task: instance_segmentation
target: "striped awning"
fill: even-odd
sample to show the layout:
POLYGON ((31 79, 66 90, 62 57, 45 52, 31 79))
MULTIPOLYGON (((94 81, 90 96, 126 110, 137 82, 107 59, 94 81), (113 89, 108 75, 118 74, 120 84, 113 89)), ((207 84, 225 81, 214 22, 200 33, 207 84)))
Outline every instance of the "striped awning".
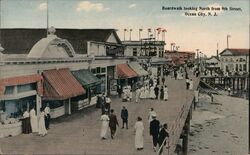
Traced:
POLYGON ((129 67, 128 64, 119 64, 115 67, 117 67, 117 75, 119 79, 123 79, 136 77, 138 76, 136 72, 129 67))
POLYGON ((84 94, 85 92, 84 88, 81 85, 74 77, 70 71, 69 69, 54 69, 52 70, 48 70, 43 72, 44 82, 44 93, 43 100, 62 100, 77 96, 84 94))
POLYGON ((38 89, 37 89, 39 94, 42 94, 42 88, 39 87, 41 85, 42 79, 43 79, 41 75, 37 74, 34 74, 30 75, 26 75, 22 76, 12 77, 1 79, 0 80, 0 96, 4 95, 6 85, 7 86, 11 86, 22 85, 34 83, 39 83, 38 87, 38 89))
POLYGON ((129 65, 139 76, 145 76, 149 74, 146 70, 143 69, 143 68, 139 63, 135 62, 130 62, 129 65))

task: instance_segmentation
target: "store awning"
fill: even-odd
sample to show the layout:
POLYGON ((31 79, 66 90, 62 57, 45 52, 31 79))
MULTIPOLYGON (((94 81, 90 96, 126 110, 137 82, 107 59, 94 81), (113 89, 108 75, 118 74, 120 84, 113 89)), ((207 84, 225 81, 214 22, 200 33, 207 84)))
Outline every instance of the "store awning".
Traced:
POLYGON ((95 86, 101 83, 102 81, 98 78, 92 73, 89 70, 83 69, 82 70, 72 71, 72 73, 74 76, 81 84, 82 86, 83 84, 84 88, 89 88, 93 86, 95 86))
POLYGON ((139 63, 135 62, 130 62, 129 65, 139 76, 145 76, 149 74, 146 70, 143 69, 143 68, 139 63))
POLYGON ((136 72, 130 68, 127 64, 118 64, 117 67, 117 75, 119 79, 131 78, 134 77, 138 76, 136 72))
POLYGON ((48 70, 43 72, 44 80, 44 94, 43 99, 46 100, 62 100, 73 97, 81 95, 85 93, 85 91, 84 89, 78 81, 76 80, 72 74, 69 69, 54 69, 52 70, 48 70))
MULTIPOLYGON (((10 86, 23 85, 32 83, 36 83, 39 82, 39 84, 42 80, 42 76, 38 74, 31 74, 33 75, 28 75, 15 77, 3 78, 5 79, 0 79, 0 96, 3 95, 4 95, 5 89, 6 86, 10 86)), ((40 89, 41 88, 37 89, 40 90, 40 89)))

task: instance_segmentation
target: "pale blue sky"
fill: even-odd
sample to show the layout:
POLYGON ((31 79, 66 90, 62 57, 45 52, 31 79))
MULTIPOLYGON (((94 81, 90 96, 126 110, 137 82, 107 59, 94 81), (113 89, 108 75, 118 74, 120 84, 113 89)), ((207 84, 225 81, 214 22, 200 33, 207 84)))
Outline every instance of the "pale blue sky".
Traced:
MULTIPOLYGON (((53 26, 57 28, 114 28, 118 30, 118 34, 123 41, 123 28, 133 29, 132 36, 134 40, 138 39, 138 29, 143 27, 142 37, 146 37, 147 33, 146 29, 150 28, 154 29, 160 27, 167 29, 166 38, 167 45, 165 49, 169 49, 171 41, 180 46, 180 50, 191 50, 193 51, 198 48, 208 55, 215 54, 217 41, 218 42, 220 51, 226 48, 226 35, 230 33, 231 37, 229 39, 230 47, 239 48, 249 48, 249 0, 239 0, 235 1, 229 0, 219 0, 215 1, 207 0, 190 0, 186 1, 170 0, 128 0, 124 1, 118 0, 93 0, 89 1, 77 0, 48 0, 49 12, 49 26, 53 26), (163 11, 161 6, 179 6, 186 7, 193 6, 198 7, 200 6, 205 7, 209 5, 232 7, 238 7, 242 8, 242 11, 236 12, 229 11, 219 12, 218 17, 187 17, 182 14, 186 11, 163 11)), ((1 15, 2 19, 1 28, 46 28, 46 0, 2 0, 1 15)), ((129 39, 129 34, 127 32, 126 39, 129 39)))

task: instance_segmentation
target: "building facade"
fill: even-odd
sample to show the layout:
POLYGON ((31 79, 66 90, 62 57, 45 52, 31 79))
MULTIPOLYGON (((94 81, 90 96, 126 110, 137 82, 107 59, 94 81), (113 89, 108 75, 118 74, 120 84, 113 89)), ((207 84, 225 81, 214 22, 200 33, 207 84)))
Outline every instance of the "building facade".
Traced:
POLYGON ((172 63, 177 64, 175 65, 179 64, 183 64, 189 62, 194 62, 195 60, 195 52, 189 51, 166 51, 165 54, 166 57, 170 59, 172 59, 172 63))
POLYGON ((220 55, 220 59, 221 65, 220 67, 224 74, 225 73, 227 72, 233 75, 234 74, 237 72, 244 72, 249 73, 249 49, 237 49, 229 48, 231 49, 226 49, 221 52, 220 55))

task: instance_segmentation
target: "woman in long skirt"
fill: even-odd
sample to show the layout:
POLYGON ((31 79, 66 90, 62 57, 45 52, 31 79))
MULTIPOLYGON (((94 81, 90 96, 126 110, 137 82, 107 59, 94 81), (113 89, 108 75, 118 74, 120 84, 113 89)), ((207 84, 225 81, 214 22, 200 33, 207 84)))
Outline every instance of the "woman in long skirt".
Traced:
POLYGON ((100 135, 102 139, 106 139, 107 137, 108 130, 109 126, 109 118, 107 114, 107 112, 105 112, 101 117, 101 119, 100 119, 102 122, 101 127, 101 131, 100 135))
POLYGON ((33 107, 30 112, 30 120, 32 131, 32 133, 34 133, 38 132, 38 120, 36 114, 36 112, 33 107))
POLYGON ((47 131, 45 125, 45 112, 41 110, 40 119, 39 117, 39 122, 38 126, 39 126, 38 130, 38 134, 41 136, 45 136, 47 133, 47 131))
POLYGON ((150 98, 150 96, 149 87, 147 86, 145 86, 145 97, 146 99, 150 98))
POLYGON ((160 90, 160 99, 163 100, 164 98, 164 90, 163 85, 160 90))
POLYGON ((167 86, 165 86, 164 91, 164 100, 167 101, 168 99, 168 90, 167 86))
POLYGON ((138 117, 134 127, 135 129, 135 148, 138 150, 142 150, 143 148, 144 141, 143 136, 144 126, 142 120, 142 118, 140 117, 138 117))
POLYGON ((151 99, 155 99, 156 97, 154 90, 154 86, 151 86, 150 89, 149 98, 151 99))
POLYGON ((145 99, 146 98, 145 95, 145 89, 142 85, 140 92, 140 97, 141 99, 145 99))
POLYGON ((192 90, 193 88, 193 82, 191 78, 189 81, 189 90, 192 90))
POLYGON ((24 134, 28 134, 32 132, 31 128, 30 119, 30 115, 27 109, 23 114, 23 119, 22 124, 23 122, 22 126, 23 124, 23 132, 24 134))

